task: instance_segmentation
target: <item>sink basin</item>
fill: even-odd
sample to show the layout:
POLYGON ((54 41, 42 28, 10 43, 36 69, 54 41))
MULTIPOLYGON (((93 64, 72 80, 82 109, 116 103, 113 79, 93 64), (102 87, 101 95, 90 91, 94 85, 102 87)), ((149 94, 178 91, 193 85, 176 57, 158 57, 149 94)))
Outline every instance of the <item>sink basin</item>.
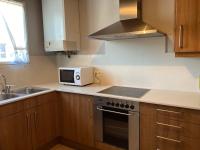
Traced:
POLYGON ((15 98, 30 94, 32 94, 48 90, 49 89, 44 88, 32 87, 27 87, 19 89, 18 89, 13 92, 15 93, 4 94, 0 94, 0 101, 7 100, 13 98, 15 98))
POLYGON ((15 93, 20 94, 27 94, 25 95, 29 94, 32 94, 44 91, 48 90, 50 90, 46 88, 32 87, 24 87, 26 88, 17 89, 15 92, 15 93))
POLYGON ((0 101, 1 101, 13 98, 20 97, 21 95, 13 93, 9 94, 0 94, 0 101))

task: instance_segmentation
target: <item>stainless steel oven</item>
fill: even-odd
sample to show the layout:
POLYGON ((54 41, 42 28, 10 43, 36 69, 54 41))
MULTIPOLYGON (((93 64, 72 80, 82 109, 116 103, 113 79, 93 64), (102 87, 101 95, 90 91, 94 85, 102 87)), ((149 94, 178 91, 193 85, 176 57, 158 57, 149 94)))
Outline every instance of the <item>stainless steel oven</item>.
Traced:
POLYGON ((95 130, 96 134, 95 138, 96 142, 117 147, 121 149, 128 150, 139 150, 139 103, 125 100, 114 99, 101 97, 95 97, 95 126, 96 126, 95 130))

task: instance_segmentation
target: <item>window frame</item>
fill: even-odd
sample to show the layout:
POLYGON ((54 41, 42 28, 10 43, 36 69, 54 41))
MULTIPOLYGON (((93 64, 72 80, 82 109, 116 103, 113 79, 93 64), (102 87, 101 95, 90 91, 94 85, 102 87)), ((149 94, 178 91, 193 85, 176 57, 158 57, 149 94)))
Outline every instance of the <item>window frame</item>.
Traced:
POLYGON ((28 26, 27 20, 28 16, 27 12, 28 13, 26 5, 26 2, 23 0, 0 0, 1 1, 3 1, 11 3, 18 3, 23 5, 24 13, 24 27, 25 35, 24 35, 26 40, 25 43, 27 50, 28 58, 29 56, 28 62, 24 63, 17 63, 9 61, 3 61, 1 62, 0 60, 0 65, 23 65, 30 64, 30 60, 29 45, 29 38, 28 34, 29 36, 28 29, 29 29, 28 26))

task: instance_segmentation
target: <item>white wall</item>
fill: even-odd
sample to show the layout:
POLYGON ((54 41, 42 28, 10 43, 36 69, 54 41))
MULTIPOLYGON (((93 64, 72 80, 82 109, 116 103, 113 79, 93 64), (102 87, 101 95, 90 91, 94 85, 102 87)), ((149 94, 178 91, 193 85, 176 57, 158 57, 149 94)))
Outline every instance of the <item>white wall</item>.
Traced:
POLYGON ((154 0, 153 4, 151 0, 143 0, 143 16, 145 21, 170 35, 169 50, 171 52, 165 53, 165 44, 163 38, 155 38, 137 39, 108 42, 101 42, 88 39, 88 34, 92 33, 114 22, 118 19, 118 5, 115 0, 81 0, 80 10, 81 12, 81 54, 80 54, 69 59, 64 56, 58 56, 57 58, 58 66, 94 66, 102 73, 101 78, 102 83, 107 84, 125 85, 148 88, 165 89, 185 91, 199 91, 198 78, 200 74, 200 59, 196 58, 175 58, 173 51, 172 41, 174 18, 174 0, 154 0))
POLYGON ((4 74, 7 77, 9 84, 15 85, 15 89, 16 88, 23 86, 32 86, 32 85, 45 83, 54 82, 57 80, 57 74, 56 70, 55 57, 37 56, 31 56, 30 60, 31 58, 30 64, 18 65, 0 65, 0 73, 4 74))

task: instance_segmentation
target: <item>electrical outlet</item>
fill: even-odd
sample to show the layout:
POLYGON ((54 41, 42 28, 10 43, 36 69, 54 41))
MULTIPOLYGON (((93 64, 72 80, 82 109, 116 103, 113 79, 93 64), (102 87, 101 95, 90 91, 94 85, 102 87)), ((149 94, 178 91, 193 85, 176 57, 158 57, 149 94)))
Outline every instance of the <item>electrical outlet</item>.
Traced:
POLYGON ((101 84, 101 82, 102 72, 101 72, 98 70, 97 69, 94 73, 94 82, 97 84, 101 84))

